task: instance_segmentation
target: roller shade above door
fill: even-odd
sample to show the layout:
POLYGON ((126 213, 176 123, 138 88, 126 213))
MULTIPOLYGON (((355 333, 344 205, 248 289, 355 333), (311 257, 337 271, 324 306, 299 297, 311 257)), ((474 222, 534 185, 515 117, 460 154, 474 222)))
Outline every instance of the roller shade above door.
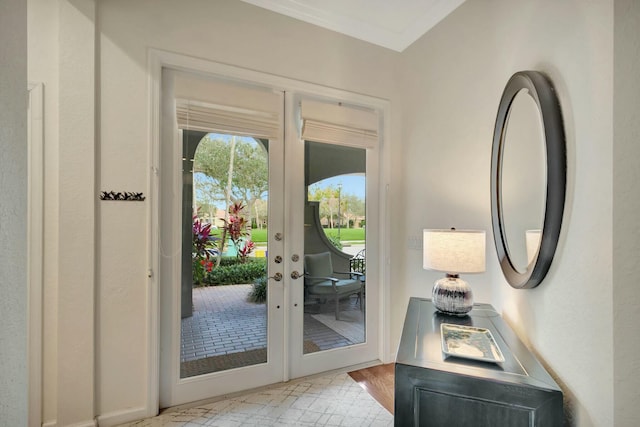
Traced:
POLYGON ((304 99, 300 102, 301 134, 301 139, 317 142, 346 145, 361 148, 375 148, 378 144, 378 115, 376 111, 347 106, 337 102, 333 103, 304 99))
POLYGON ((264 88, 215 79, 177 71, 170 71, 174 79, 174 89, 177 124, 179 129, 185 129, 270 139, 278 137, 281 127, 282 93, 264 88))

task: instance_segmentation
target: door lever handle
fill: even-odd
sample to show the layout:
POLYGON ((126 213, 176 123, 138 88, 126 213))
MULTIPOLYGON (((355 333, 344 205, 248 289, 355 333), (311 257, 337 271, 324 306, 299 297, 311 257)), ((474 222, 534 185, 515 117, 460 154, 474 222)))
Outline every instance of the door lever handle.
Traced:
POLYGON ((297 279, 301 276, 299 272, 294 270, 293 272, 292 270, 290 277, 291 275, 291 278, 295 280, 296 279, 297 279))
POLYGON ((268 279, 273 279, 278 282, 280 282, 282 280, 283 276, 282 274, 278 272, 279 273, 275 273, 274 276, 268 277, 268 279))

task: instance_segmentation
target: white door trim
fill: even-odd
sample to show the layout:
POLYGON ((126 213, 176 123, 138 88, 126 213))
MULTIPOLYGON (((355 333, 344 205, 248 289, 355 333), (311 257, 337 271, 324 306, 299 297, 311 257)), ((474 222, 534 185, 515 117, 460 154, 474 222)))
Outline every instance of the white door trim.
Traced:
POLYGON ((42 345, 43 291, 43 238, 44 204, 44 131, 43 83, 28 83, 28 90, 28 206, 28 295, 28 329, 29 333, 28 348, 28 355, 29 377, 28 381, 29 417, 28 423, 30 427, 41 426, 42 422, 42 345))
POLYGON ((147 295, 148 327, 147 343, 148 349, 148 377, 147 412, 149 416, 157 414, 159 402, 160 326, 159 273, 160 262, 159 239, 159 195, 160 139, 161 139, 160 100, 161 71, 163 67, 200 72, 271 87, 277 90, 306 94, 321 98, 341 99, 352 104, 379 110, 381 119, 380 158, 380 215, 379 230, 382 264, 379 269, 380 277, 380 309, 378 314, 379 330, 380 335, 378 357, 383 362, 388 362, 391 353, 389 338, 390 333, 389 283, 389 222, 387 193, 390 162, 390 104, 388 100, 341 90, 210 61, 155 49, 150 49, 148 54, 149 96, 149 163, 150 171, 148 184, 150 199, 148 214, 148 241, 149 283, 147 295))

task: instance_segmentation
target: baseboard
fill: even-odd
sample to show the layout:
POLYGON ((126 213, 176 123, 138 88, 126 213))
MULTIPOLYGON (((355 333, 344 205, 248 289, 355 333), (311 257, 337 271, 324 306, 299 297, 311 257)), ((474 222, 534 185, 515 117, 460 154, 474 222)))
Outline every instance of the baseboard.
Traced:
MULTIPOLYGON (((97 420, 92 420, 88 421, 83 421, 78 423, 65 425, 67 426, 64 427, 98 427, 98 425, 97 420)), ((51 421, 44 422, 42 423, 42 427, 57 427, 57 420, 49 420, 51 421)))
MULTIPOLYGON (((147 413, 146 408, 142 407, 138 408, 134 408, 129 410, 116 411, 98 416, 96 420, 88 421, 74 424, 67 427, 109 427, 146 418, 152 416, 147 413)), ((57 427, 57 420, 50 420, 42 424, 42 427, 57 427)))
POLYGON ((154 415, 153 414, 149 414, 146 407, 137 407, 139 408, 126 409, 128 410, 115 411, 98 416, 97 420, 99 427, 110 427, 125 423, 140 420, 154 415))
MULTIPOLYGON (((91 420, 93 421, 88 421, 74 424, 72 425, 67 426, 69 427, 97 427, 97 424, 95 420, 91 420)), ((49 421, 42 423, 42 427, 57 427, 57 420, 51 420, 53 421, 49 421)))

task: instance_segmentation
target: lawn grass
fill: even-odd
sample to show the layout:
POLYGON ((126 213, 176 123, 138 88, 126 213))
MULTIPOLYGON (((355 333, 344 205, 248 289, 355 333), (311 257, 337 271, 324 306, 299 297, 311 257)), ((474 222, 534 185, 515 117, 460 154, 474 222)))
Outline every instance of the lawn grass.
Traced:
MULTIPOLYGON (((365 241, 365 229, 361 228, 341 228, 340 231, 340 241, 365 241)), ((338 237, 338 229, 324 229, 326 236, 333 236, 338 237)))
MULTIPOLYGON (((361 228, 344 228, 340 230, 340 241, 365 241, 365 229, 361 228)), ((267 243, 267 229, 252 229, 251 234, 251 240, 256 243, 267 243)), ((333 236, 337 237, 338 233, 338 229, 324 229, 326 236, 333 236)))
MULTIPOLYGON (((266 243, 267 241, 267 229, 252 229, 251 234, 251 240, 255 243, 266 243)), ((219 229, 215 229, 212 234, 217 237, 221 237, 223 231, 219 229)))
POLYGON ((255 243, 266 243, 267 241, 267 229, 262 228, 264 229, 252 229, 251 234, 251 240, 255 243))

